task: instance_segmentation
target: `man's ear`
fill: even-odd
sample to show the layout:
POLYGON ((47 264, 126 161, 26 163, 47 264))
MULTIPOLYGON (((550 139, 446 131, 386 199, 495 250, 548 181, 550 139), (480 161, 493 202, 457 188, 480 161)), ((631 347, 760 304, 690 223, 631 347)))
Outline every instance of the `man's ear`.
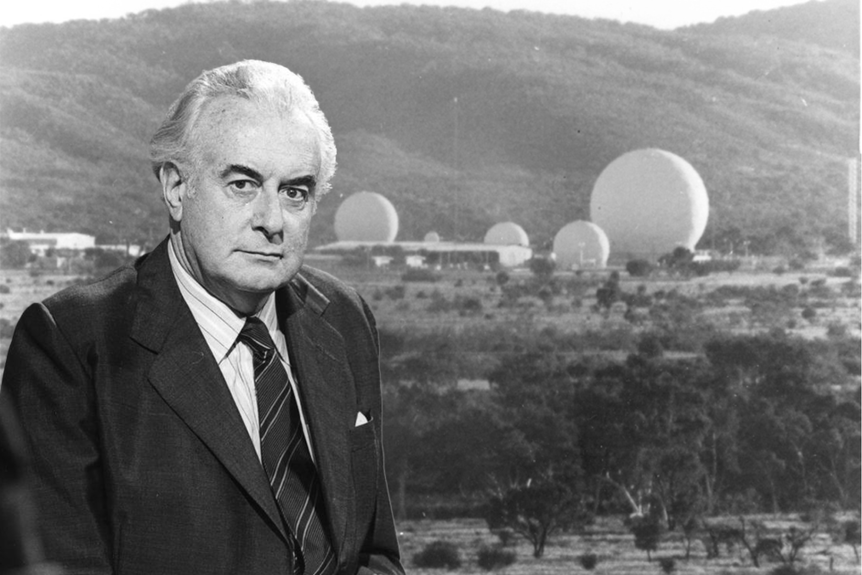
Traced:
POLYGON ((188 183, 181 173, 177 165, 167 161, 160 169, 160 178, 163 194, 163 200, 168 208, 171 219, 178 222, 182 220, 182 212, 183 202, 187 195, 188 189, 188 183))

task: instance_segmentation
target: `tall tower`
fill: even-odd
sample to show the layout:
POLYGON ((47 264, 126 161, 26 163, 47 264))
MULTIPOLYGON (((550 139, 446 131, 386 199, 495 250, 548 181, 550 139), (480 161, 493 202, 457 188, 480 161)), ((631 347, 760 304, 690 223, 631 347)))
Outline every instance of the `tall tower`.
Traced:
POLYGON ((853 245, 859 246, 860 236, 860 189, 862 189, 862 178, 860 178, 860 157, 849 158, 848 165, 848 236, 853 245))

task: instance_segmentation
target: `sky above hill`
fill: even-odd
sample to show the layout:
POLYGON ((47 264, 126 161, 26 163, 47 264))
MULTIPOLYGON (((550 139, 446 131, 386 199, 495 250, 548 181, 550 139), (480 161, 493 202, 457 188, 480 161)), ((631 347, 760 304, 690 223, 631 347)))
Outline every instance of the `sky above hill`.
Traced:
MULTIPOLYGON (((479 9, 487 7, 507 11, 519 9, 557 14, 565 14, 593 18, 603 18, 643 24, 665 29, 703 22, 711 22, 722 16, 738 16, 754 10, 768 10, 783 6, 802 3, 806 0, 653 0, 648 2, 643 0, 347 0, 351 3, 362 6, 409 4, 465 7, 479 9)), ((10 3, 0 11, 0 26, 11 26, 23 23, 60 22, 76 19, 116 18, 152 8, 159 9, 185 4, 189 0, 25 0, 20 2, 10 3)))

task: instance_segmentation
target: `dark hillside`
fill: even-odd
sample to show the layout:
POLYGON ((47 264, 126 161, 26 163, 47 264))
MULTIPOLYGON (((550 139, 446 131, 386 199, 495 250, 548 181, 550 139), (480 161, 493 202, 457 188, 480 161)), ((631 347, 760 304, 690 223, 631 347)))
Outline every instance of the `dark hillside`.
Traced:
POLYGON ((0 30, 0 178, 2 226, 94 230, 108 239, 159 237, 164 229, 155 182, 147 168, 145 143, 151 129, 182 86, 203 69, 248 57, 280 62, 303 75, 313 88, 337 135, 340 166, 331 196, 324 200, 312 240, 332 240, 332 215, 341 197, 364 188, 386 194, 398 208, 402 222, 399 239, 417 239, 433 229, 448 237, 479 239, 493 222, 510 219, 520 222, 536 245, 546 242, 569 220, 588 217, 589 193, 601 170, 618 155, 639 147, 661 147, 685 157, 702 175, 710 193, 713 214, 704 243, 741 233, 763 249, 775 249, 777 230, 793 230, 783 243, 796 246, 822 238, 840 246, 846 229, 846 159, 856 154, 859 122, 859 60, 845 52, 795 40, 724 35, 696 30, 665 32, 642 26, 530 13, 411 7, 363 8, 324 2, 189 5, 108 21, 18 27, 0 30))

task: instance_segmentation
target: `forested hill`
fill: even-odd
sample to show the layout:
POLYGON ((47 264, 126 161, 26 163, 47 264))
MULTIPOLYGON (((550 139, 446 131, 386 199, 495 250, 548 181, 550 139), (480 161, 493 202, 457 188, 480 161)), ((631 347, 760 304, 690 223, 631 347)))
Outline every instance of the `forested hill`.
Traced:
MULTIPOLYGON (((700 245, 721 247, 726 237, 745 235, 761 251, 799 250, 822 241, 846 248, 847 159, 856 155, 859 138, 859 48, 820 41, 813 34, 783 35, 759 22, 757 14, 709 25, 666 32, 643 26, 534 13, 402 6, 365 8, 325 1, 188 4, 175 9, 151 10, 121 19, 0 28, 0 226, 92 232, 104 240, 155 240, 166 232, 156 181, 148 169, 146 142, 169 104, 187 82, 204 69, 248 57, 279 62, 304 75, 332 124, 339 149, 339 170, 319 212, 312 242, 333 240, 332 217, 340 199, 358 190, 380 191, 392 200, 401 215, 400 239, 419 239, 432 229, 447 238, 481 239, 490 224, 511 219, 523 225, 536 246, 547 242, 567 221, 589 218, 589 194, 601 170, 618 155, 640 147, 659 147, 683 156, 701 173, 711 197, 710 225, 700 245)), ((858 35, 858 3, 828 0, 784 9, 804 11, 809 27, 858 35), (840 8, 852 4, 856 16, 848 19, 840 8)))
POLYGON ((743 17, 727 17, 718 19, 715 23, 690 27, 689 31, 726 35, 738 34, 756 37, 766 35, 775 36, 796 41, 802 41, 833 49, 851 52, 858 58, 860 53, 860 32, 859 28, 860 4, 858 0, 833 0, 828 2, 813 2, 765 11, 754 11, 743 17))

